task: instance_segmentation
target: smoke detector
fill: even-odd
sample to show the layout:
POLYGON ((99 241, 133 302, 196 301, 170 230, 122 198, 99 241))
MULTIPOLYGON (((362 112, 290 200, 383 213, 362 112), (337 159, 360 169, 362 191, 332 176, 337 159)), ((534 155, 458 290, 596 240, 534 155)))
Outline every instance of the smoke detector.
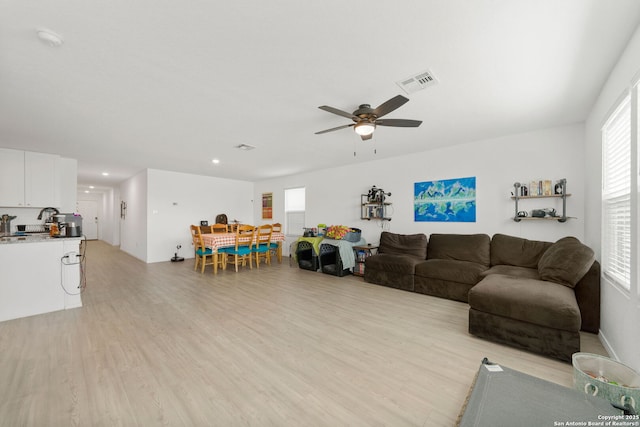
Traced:
POLYGON ((414 93, 418 91, 422 90, 430 86, 437 84, 438 81, 430 70, 426 70, 414 75, 406 78, 396 82, 397 85, 401 88, 408 94, 414 93))
POLYGON ((44 43, 52 47, 60 47, 63 43, 63 38, 58 34, 50 30, 46 29, 37 29, 37 35, 40 40, 44 43))

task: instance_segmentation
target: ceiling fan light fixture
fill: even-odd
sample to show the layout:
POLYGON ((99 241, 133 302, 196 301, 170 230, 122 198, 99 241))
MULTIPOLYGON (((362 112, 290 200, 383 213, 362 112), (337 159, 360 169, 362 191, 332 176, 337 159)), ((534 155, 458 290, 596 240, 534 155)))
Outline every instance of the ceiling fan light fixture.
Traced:
POLYGON ((375 128, 375 123, 365 122, 360 122, 356 124, 355 123, 354 129, 357 134, 361 136, 366 136, 370 135, 374 132, 375 128))

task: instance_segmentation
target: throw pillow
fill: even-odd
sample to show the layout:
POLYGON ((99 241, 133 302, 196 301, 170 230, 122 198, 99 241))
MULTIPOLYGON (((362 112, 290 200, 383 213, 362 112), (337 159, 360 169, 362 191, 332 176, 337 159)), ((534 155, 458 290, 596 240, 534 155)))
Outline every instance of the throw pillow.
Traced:
POLYGON ((557 241, 547 249, 538 262, 538 271, 541 279, 561 284, 573 288, 588 271, 591 267, 595 259, 595 255, 592 249, 583 244, 574 237, 566 237, 557 241))

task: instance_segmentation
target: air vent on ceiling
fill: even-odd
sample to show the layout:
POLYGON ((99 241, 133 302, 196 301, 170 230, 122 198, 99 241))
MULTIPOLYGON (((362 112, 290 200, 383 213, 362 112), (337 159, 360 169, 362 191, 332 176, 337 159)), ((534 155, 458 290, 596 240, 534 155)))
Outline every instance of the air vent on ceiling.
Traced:
POLYGON ((240 144, 234 147, 239 149, 247 151, 255 149, 256 147, 251 145, 245 144, 240 144))
POLYGON ((395 83, 401 88, 408 94, 414 93, 418 91, 422 90, 437 83, 437 80, 431 71, 427 70, 410 77, 400 80, 395 83))

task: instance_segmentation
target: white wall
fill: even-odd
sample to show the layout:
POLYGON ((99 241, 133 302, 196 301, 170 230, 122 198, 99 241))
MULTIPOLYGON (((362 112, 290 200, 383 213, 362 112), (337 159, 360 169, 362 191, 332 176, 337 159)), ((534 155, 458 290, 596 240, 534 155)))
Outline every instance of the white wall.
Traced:
POLYGON ((121 235, 120 249, 143 261, 147 259, 147 254, 148 250, 147 243, 147 206, 148 204, 147 171, 143 171, 122 183, 120 187, 120 200, 117 201, 117 208, 119 213, 120 205, 120 201, 125 201, 127 205, 126 217, 123 219, 119 219, 121 235))
POLYGON ((114 188, 103 194, 102 201, 103 201, 102 205, 99 209, 99 215, 102 215, 102 221, 99 222, 99 235, 101 239, 115 246, 120 245, 120 188, 114 188))
MULTIPOLYGON (((189 228, 190 224, 199 224, 202 219, 214 224, 216 215, 225 213, 230 221, 235 219, 245 223, 253 223, 253 183, 249 182, 157 170, 148 170, 147 193, 147 207, 144 219, 147 225, 147 258, 140 258, 150 262, 168 261, 174 255, 177 245, 182 245, 178 255, 189 259, 194 257, 189 228)), ((123 229, 123 242, 125 238, 123 229)))
MULTIPOLYGON (((297 175, 256 183, 254 198, 259 201, 262 192, 274 192, 274 218, 265 222, 284 222, 284 189, 301 186, 306 187, 306 226, 313 227, 319 223, 348 225, 362 229, 364 238, 371 243, 379 242, 381 222, 360 220, 360 193, 366 193, 373 184, 393 194, 387 199, 393 203, 392 221, 384 223, 385 229, 398 233, 485 233, 490 235, 502 233, 540 240, 554 241, 567 235, 572 235, 582 240, 584 236, 584 130, 582 124, 577 124, 449 147, 407 156, 297 175), (475 176, 477 189, 477 219, 475 223, 456 223, 414 222, 413 205, 413 187, 416 182, 463 177, 475 176), (553 221, 517 223, 510 219, 514 216, 514 205, 510 197, 514 182, 545 178, 555 180, 567 177, 569 197, 567 204, 568 215, 578 217, 563 223, 553 221)), ((526 210, 542 207, 561 207, 557 199, 542 199, 527 202, 526 210)), ((259 202, 254 207, 256 222, 261 218, 259 202)))
MULTIPOLYGON (((586 166, 588 173, 585 178, 587 187, 594 190, 587 194, 586 205, 589 215, 587 225, 586 243, 600 254, 601 236, 601 201, 600 197, 601 181, 601 129, 610 111, 640 71, 640 27, 635 33, 603 88, 597 101, 594 105, 586 122, 586 166)), ((640 323, 640 299, 638 295, 637 277, 632 277, 632 293, 625 292, 611 284, 604 277, 602 283, 602 296, 601 339, 612 356, 640 371, 640 341, 638 331, 640 323)), ((633 271, 637 271, 637 260, 632 260, 633 271)))

